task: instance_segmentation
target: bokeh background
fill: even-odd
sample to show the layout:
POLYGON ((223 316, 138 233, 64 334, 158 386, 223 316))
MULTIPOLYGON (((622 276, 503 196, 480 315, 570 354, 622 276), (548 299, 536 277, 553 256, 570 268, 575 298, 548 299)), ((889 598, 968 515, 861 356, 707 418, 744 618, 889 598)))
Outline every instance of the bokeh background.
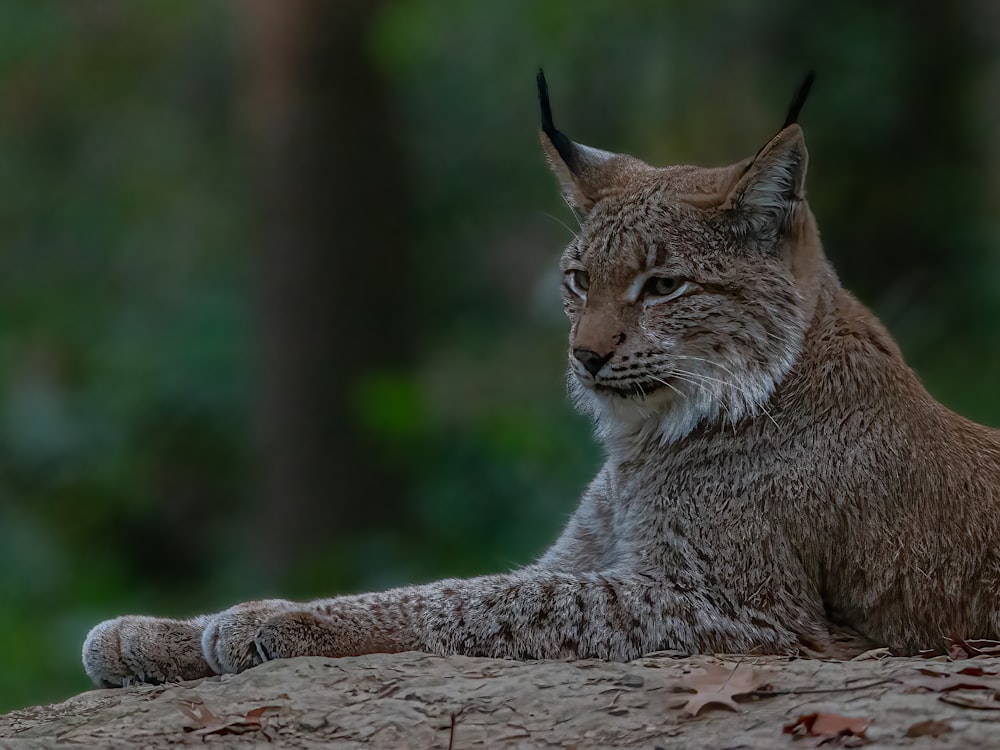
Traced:
POLYGON ((980 421, 1000 425, 1000 19, 992 3, 727 1, 711 3, 645 1, 189 0, 6 0, 0 7, 0 710, 62 698, 87 687, 78 656, 84 633, 98 620, 126 612, 188 615, 263 596, 309 597, 501 570, 532 560, 556 534, 601 459, 585 421, 571 412, 563 390, 565 323, 558 303, 556 260, 574 224, 538 151, 534 70, 546 66, 558 125, 580 142, 639 155, 654 163, 726 164, 751 154, 775 131, 802 73, 815 66, 819 79, 802 118, 811 150, 810 195, 830 254, 848 284, 883 317, 936 397, 980 421))

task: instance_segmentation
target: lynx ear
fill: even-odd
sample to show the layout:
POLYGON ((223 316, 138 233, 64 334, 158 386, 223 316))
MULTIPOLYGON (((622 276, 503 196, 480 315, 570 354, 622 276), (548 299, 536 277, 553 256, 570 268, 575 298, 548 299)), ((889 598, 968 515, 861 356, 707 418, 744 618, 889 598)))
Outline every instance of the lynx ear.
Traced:
POLYGON ((807 98, 815 78, 814 72, 809 72, 798 88, 793 98, 781 130, 763 147, 744 169, 743 173, 732 187, 726 202, 731 207, 741 211, 748 221, 750 230, 765 240, 776 240, 786 232, 798 207, 805 197, 804 186, 808 162, 808 155, 802 130, 797 123, 798 116, 807 98))
POLYGON ((615 154, 575 143, 554 126, 549 99, 547 83, 543 71, 539 69, 537 82, 542 124, 541 141, 546 158, 559 180, 564 194, 569 204, 583 213, 588 212, 598 200, 602 181, 601 168, 614 158, 615 154))
POLYGON ((808 156, 802 131, 798 124, 792 124, 779 132, 760 152, 733 187, 727 200, 728 205, 744 214, 754 232, 765 238, 777 239, 788 229, 794 214, 805 195, 804 186, 808 160, 808 156))

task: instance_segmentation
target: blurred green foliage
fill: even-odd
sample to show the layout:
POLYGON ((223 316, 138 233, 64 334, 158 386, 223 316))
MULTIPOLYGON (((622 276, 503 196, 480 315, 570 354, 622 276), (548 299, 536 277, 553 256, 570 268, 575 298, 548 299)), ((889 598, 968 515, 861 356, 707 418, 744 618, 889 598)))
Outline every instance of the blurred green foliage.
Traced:
POLYGON ((368 373, 345 398, 405 479, 405 513, 299 564, 280 592, 255 585, 247 529, 265 522, 252 511, 262 447, 255 438, 257 323, 251 267, 255 252, 251 162, 241 101, 246 55, 240 5, 213 0, 158 3, 9 1, 0 8, 0 665, 0 709, 60 698, 86 687, 78 650, 89 625, 125 611, 183 615, 270 593, 303 597, 502 569, 527 562, 551 540, 600 461, 587 426, 566 404, 562 374, 564 331, 553 268, 573 224, 538 153, 533 77, 539 63, 546 65, 558 124, 579 141, 660 162, 729 163, 752 153, 778 126, 789 94, 805 69, 816 66, 819 82, 802 118, 811 147, 810 192, 830 254, 850 286, 883 315, 935 395, 971 417, 1000 424, 1000 253, 997 232, 1000 138, 992 92, 998 82, 996 31, 977 16, 988 4, 869 4, 858 1, 814 6, 807 20, 790 0, 691 2, 385 2, 369 41, 373 61, 390 85, 411 180, 413 279, 420 326, 417 360, 395 370, 368 373))

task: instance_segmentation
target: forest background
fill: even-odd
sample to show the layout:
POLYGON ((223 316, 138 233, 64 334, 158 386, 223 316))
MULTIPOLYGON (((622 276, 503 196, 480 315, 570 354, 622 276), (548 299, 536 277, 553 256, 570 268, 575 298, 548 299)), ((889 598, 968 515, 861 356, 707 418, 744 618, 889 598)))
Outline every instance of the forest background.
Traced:
POLYGON ((176 0, 6 0, 0 14, 0 710, 61 698, 88 687, 78 652, 88 627, 120 612, 191 615, 270 595, 303 598, 503 570, 531 561, 555 537, 602 458, 585 420, 571 412, 564 386, 566 324, 559 303, 556 262, 575 225, 539 152, 534 74, 546 66, 558 125, 582 143, 636 154, 652 163, 727 164, 752 154, 774 132, 804 71, 815 67, 819 79, 802 118, 810 149, 809 193, 830 256, 848 285, 884 319, 935 397, 976 420, 1000 426, 1000 13, 988 2, 798 3, 787 0, 658 1, 176 0))

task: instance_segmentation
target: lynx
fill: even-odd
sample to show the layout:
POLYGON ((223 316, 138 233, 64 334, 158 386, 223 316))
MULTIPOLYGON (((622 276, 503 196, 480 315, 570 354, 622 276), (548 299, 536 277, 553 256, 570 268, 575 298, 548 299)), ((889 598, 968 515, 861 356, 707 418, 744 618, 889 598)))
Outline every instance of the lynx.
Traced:
POLYGON ((273 600, 242 603, 218 614, 178 620, 125 616, 98 624, 82 647, 85 670, 98 685, 117 686, 239 672, 267 660, 301 655, 342 656, 413 650, 517 659, 574 657, 626 661, 654 651, 830 654, 846 633, 853 645, 880 644, 904 653, 939 645, 945 639, 1000 638, 1000 433, 953 414, 928 395, 880 321, 842 287, 825 255, 804 191, 808 151, 796 117, 810 86, 800 89, 782 129, 754 156, 724 168, 652 167, 635 158, 578 145, 554 127, 544 75, 538 76, 543 149, 583 227, 561 257, 563 305, 570 321, 567 381, 577 407, 592 417, 607 458, 559 539, 537 562, 509 573, 301 603, 273 600))

